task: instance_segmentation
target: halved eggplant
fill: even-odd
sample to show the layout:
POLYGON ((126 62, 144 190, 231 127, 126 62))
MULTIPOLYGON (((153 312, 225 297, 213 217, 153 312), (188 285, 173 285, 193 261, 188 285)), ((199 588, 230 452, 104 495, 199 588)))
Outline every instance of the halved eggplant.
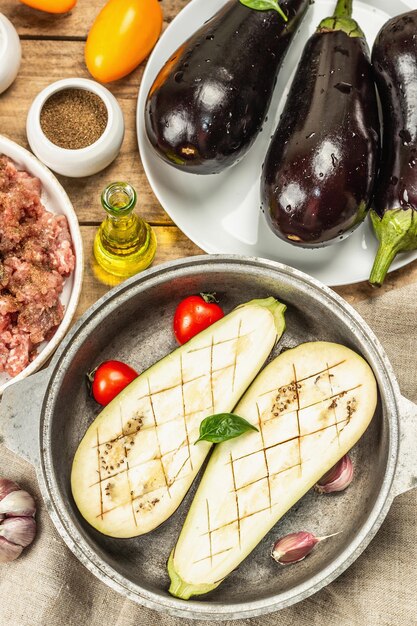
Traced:
POLYGON ((258 428, 236 439, 217 445, 210 460, 168 564, 172 595, 185 599, 214 590, 234 570, 276 523, 361 437, 373 417, 377 400, 377 386, 372 370, 362 357, 342 345, 324 342, 303 344, 280 355, 258 376, 234 411, 258 428))
POLYGON ((260 370, 274 345, 285 329, 284 306, 273 298, 255 300, 239 307, 141 374, 102 411, 90 426, 80 444, 74 458, 71 479, 72 491, 76 504, 84 518, 95 528, 104 534, 115 537, 131 537, 151 531, 167 519, 178 507, 194 479, 211 447, 208 443, 193 446, 198 437, 200 422, 206 417, 215 413, 230 412, 260 370))

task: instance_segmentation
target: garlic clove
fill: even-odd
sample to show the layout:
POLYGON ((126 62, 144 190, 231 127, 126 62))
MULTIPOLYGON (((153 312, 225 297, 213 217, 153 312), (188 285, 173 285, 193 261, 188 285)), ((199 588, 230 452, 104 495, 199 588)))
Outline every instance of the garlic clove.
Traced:
POLYGON ((23 550, 23 547, 10 542, 6 539, 4 537, 0 537, 0 563, 5 563, 10 562, 18 558, 23 550))
POLYGON ((21 490, 17 491, 14 491, 5 496, 0 502, 0 514, 4 514, 9 517, 22 516, 34 516, 36 511, 36 507, 34 499, 28 492, 21 490))
POLYGON ((351 483, 353 479, 354 471, 353 465, 349 455, 345 455, 342 459, 321 478, 315 486, 315 490, 319 493, 328 493, 344 491, 351 483))
POLYGON ((0 537, 3 537, 10 542, 24 548, 31 544, 36 534, 36 523, 33 517, 11 517, 4 520, 0 527, 0 537))
POLYGON ((19 485, 18 485, 13 481, 7 479, 1 478, 0 479, 0 501, 6 496, 10 493, 15 491, 19 491, 20 489, 19 485))
POLYGON ((272 549, 271 555, 274 560, 282 565, 286 565, 298 562, 304 559, 313 549, 320 540, 312 534, 308 532, 300 531, 302 532, 292 533, 278 540, 274 545, 272 549))
POLYGON ((321 537, 317 537, 311 533, 302 531, 296 533, 292 533, 278 540, 273 546, 271 553, 272 558, 277 562, 283 565, 289 565, 301 561, 308 556, 316 545, 320 542, 340 534, 341 531, 336 533, 321 537))

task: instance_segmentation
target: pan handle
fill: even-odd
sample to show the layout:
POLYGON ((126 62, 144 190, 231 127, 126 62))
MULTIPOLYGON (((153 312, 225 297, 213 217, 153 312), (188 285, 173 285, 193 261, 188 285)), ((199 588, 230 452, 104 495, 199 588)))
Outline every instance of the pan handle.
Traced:
POLYGON ((417 487, 417 422, 417 405, 402 396, 400 402, 400 441, 399 454, 393 488, 394 497, 417 487))
POLYGON ((0 405, 0 435, 5 445, 11 450, 28 461, 37 468, 40 463, 40 448, 39 437, 41 409, 48 382, 51 374, 49 369, 45 369, 19 382, 15 383, 6 388, 3 394, 0 405))

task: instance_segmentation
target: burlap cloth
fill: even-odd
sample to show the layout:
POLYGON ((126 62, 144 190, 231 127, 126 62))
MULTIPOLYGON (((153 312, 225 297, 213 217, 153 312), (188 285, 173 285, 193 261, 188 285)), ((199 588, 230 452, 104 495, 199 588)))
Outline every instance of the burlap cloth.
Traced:
MULTIPOLYGON (((38 522, 39 532, 35 543, 17 562, 0 566, 0 626, 157 626, 182 626, 187 621, 169 617, 138 606, 112 591, 99 581, 80 564, 60 539, 42 504, 33 469, 0 445, 0 474, 19 481, 37 497, 39 504, 38 522)), ((409 626, 417 624, 417 489, 397 498, 377 536, 365 552, 350 569, 329 586, 304 602, 275 614, 256 619, 226 622, 230 625, 297 626, 409 626)), ((404 271, 389 281, 387 287, 378 292, 372 292, 365 286, 341 290, 378 335, 397 373, 403 394, 417 402, 417 356, 416 351, 417 329, 417 272, 413 269, 404 271)), ((207 622, 195 621, 189 623, 204 626, 207 622)))

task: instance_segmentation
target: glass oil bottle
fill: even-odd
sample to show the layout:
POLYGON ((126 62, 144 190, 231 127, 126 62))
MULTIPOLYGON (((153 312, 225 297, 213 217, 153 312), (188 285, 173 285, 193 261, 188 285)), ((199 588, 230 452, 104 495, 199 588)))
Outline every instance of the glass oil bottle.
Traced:
POLYGON ((130 184, 123 182, 115 182, 106 187, 101 196, 102 205, 107 214, 106 218, 99 227, 94 240, 94 256, 99 266, 106 272, 121 279, 125 279, 148 268, 155 256, 157 244, 155 233, 148 223, 133 212, 137 201, 137 195, 135 190, 130 184))

